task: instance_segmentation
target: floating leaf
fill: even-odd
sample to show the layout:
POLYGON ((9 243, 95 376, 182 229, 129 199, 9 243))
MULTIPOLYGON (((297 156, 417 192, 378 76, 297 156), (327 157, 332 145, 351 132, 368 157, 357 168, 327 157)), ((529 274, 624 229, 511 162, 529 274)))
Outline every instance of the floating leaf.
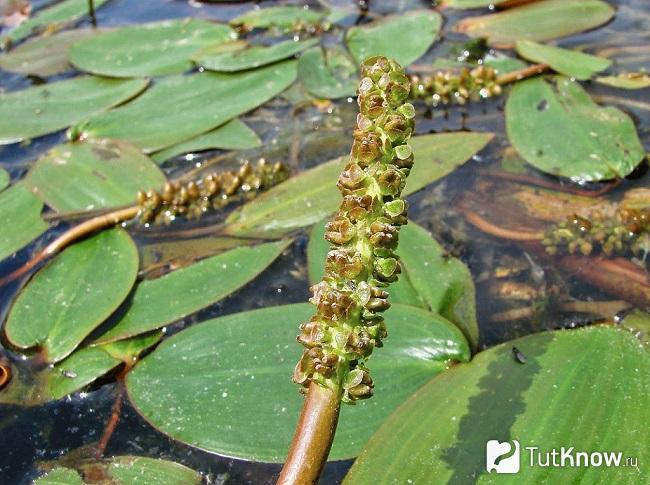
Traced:
MULTIPOLYGON (((83 461, 76 466, 87 476, 93 478, 87 483, 109 483, 117 485, 198 485, 203 482, 201 474, 180 464, 165 460, 134 456, 118 456, 109 460, 95 461, 83 461)), ((77 471, 70 468, 57 467, 35 480, 34 485, 86 485, 77 471)))
POLYGON ((270 265, 292 241, 281 241, 252 247, 237 248, 201 261, 188 267, 174 271, 163 277, 142 282, 137 288, 126 311, 115 326, 98 339, 99 343, 115 341, 163 327, 212 304, 232 293, 250 281, 270 265))
POLYGON ((598 77, 595 79, 598 83, 617 88, 630 90, 639 89, 650 87, 650 77, 647 73, 641 72, 628 72, 624 73, 621 73, 615 76, 608 76, 598 77))
POLYGON ((4 190, 5 188, 9 186, 10 180, 10 176, 8 172, 4 169, 0 167, 0 191, 4 190))
POLYGON ((148 82, 144 80, 120 80, 92 77, 80 77, 72 79, 56 82, 7 93, 0 93, 0 144, 8 144, 58 131, 85 118, 128 100, 143 90, 148 82))
POLYGON ((194 61, 201 66, 209 70, 225 72, 232 72, 256 68, 270 64, 293 56, 301 51, 318 43, 318 39, 310 39, 302 41, 287 40, 270 46, 252 45, 245 42, 234 42, 212 46, 201 50, 193 56, 194 61))
POLYGON ((260 8, 256 8, 237 17, 229 22, 231 25, 242 26, 247 30, 258 28, 263 28, 276 27, 287 30, 291 30, 296 26, 301 25, 317 23, 327 15, 327 11, 321 11, 309 8, 305 8, 300 6, 275 6, 277 7, 260 8))
POLYGON ((68 53, 70 48, 74 43, 98 34, 101 30, 87 28, 59 32, 50 36, 40 37, 34 40, 20 45, 11 51, 0 56, 0 68, 11 72, 42 77, 46 77, 65 72, 71 69, 68 53))
POLYGON ((390 290, 392 302, 415 304, 440 314, 460 328, 474 349, 478 346, 479 332, 476 316, 475 290, 471 274, 466 266, 459 260, 451 256, 419 225, 411 222, 400 231, 400 244, 398 252, 403 270, 399 280, 390 290), (417 301, 412 300, 412 292, 410 286, 417 296, 417 301))
POLYGON ((600 0, 547 0, 542 2, 536 2, 494 14, 469 17, 462 20, 456 25, 456 30, 476 38, 487 38, 489 45, 501 48, 512 48, 518 40, 546 41, 563 37, 594 28, 607 22, 613 17, 615 11, 612 6, 600 0))
POLYGON ((33 482, 33 485, 85 485, 85 484, 78 472, 72 469, 61 467, 56 467, 40 477, 33 482))
POLYGON ((52 399, 59 399, 81 389, 109 372, 124 363, 130 366, 134 364, 139 354, 159 342, 162 336, 162 331, 148 336, 140 336, 118 342, 110 343, 81 349, 76 351, 64 360, 46 370, 47 387, 52 399))
POLYGON ((341 46, 336 45, 326 48, 315 47, 304 52, 301 56, 298 63, 298 71, 300 80, 305 89, 312 95, 318 98, 333 99, 350 96, 355 96, 358 82, 358 72, 356 64, 349 56, 348 52, 341 46))
POLYGON ((506 107, 506 120, 508 137, 511 143, 523 158, 537 168, 551 174, 571 178, 577 181, 594 181, 625 177, 643 160, 645 153, 639 141, 633 121, 626 114, 614 107, 599 107, 578 83, 559 76, 553 86, 540 78, 527 80, 516 84, 510 94, 506 107))
POLYGON ((442 25, 442 17, 437 13, 430 10, 415 10, 400 14, 386 17, 372 23, 350 28, 346 35, 346 42, 352 54, 360 65, 368 56, 382 55, 395 60, 405 67, 426 53, 429 48, 437 39, 442 25))
POLYGON ((607 69, 613 63, 608 59, 604 58, 566 49, 540 44, 536 42, 527 40, 522 40, 516 42, 516 49, 518 54, 522 57, 533 62, 547 64, 555 71, 570 77, 583 80, 588 79, 597 72, 607 69))
POLYGON ((442 3, 443 6, 457 9, 469 9, 486 7, 490 7, 509 1, 507 0, 443 0, 442 3))
MULTIPOLYGON (((477 345, 479 334, 475 304, 475 290, 471 274, 465 265, 457 259, 445 253, 445 250, 420 226, 410 220, 407 225, 401 228, 399 235, 400 244, 397 252, 400 257, 401 273, 397 282, 392 284, 389 290, 391 304, 398 303, 420 307, 437 313, 456 325, 464 334, 474 349, 477 345)), ((307 250, 309 280, 312 285, 318 282, 324 274, 324 264, 330 245, 324 238, 325 230, 325 222, 321 221, 312 228, 307 250)))
MULTIPOLYGON (((59 30, 65 26, 74 23, 88 13, 88 0, 65 0, 50 7, 38 11, 30 18, 17 27, 9 31, 7 34, 0 37, 0 47, 3 48, 24 38, 35 32, 48 29, 52 31, 59 30)), ((94 0, 94 6, 96 9, 102 6, 108 0, 94 0)))
POLYGON ((491 67, 495 70, 497 75, 501 75, 509 72, 513 72, 524 68, 528 65, 519 59, 501 55, 497 56, 487 56, 484 60, 484 65, 491 67))
POLYGON ((41 218, 43 203, 21 184, 10 187, 0 193, 0 260, 4 259, 18 250, 47 230, 48 226, 41 218))
POLYGON ((135 281, 138 268, 138 256, 136 246, 126 232, 120 229, 110 229, 67 248, 36 275, 19 295, 10 310, 4 330, 11 344, 22 349, 38 346, 43 350, 47 362, 55 363, 66 357, 101 323, 124 301, 135 281))
POLYGON ((98 139, 74 143, 69 143, 56 146, 40 158, 27 175, 23 183, 54 210, 61 212, 83 211, 132 204, 136 202, 137 191, 160 188, 167 179, 158 167, 136 147, 123 141, 106 139, 98 139))
POLYGON ((198 50, 204 47, 225 42, 236 38, 236 34, 230 27, 199 19, 188 18, 133 25, 114 30, 77 43, 70 49, 70 60, 77 68, 96 74, 117 77, 159 76, 184 72, 192 67, 190 57, 198 50))
POLYGON ((381 483, 427 483, 432 476, 440 483, 639 483, 644 481, 642 469, 637 467, 575 466, 529 466, 531 452, 524 447, 536 446, 542 454, 565 447, 575 458, 577 452, 616 451, 627 457, 645 457, 650 453, 650 446, 644 425, 650 418, 647 396, 650 391, 650 361, 648 352, 630 332, 604 327, 593 327, 579 330, 551 332, 534 335, 503 344, 478 354, 471 363, 456 366, 432 380, 418 391, 386 421, 368 443, 349 473, 344 483, 348 485, 377 483, 375 471, 381 469, 381 483), (497 475, 486 472, 485 448, 489 440, 510 441, 519 439, 521 452, 521 469, 517 474, 497 475), (525 363, 517 362, 512 354, 514 345, 524 357, 525 363))
POLYGON ((154 152, 189 139, 213 129, 232 119, 264 103, 282 91, 294 81, 297 75, 296 61, 287 61, 270 66, 241 73, 227 74, 207 72, 188 76, 176 76, 163 80, 133 102, 93 118, 75 128, 76 134, 82 137, 103 137, 129 140, 147 152, 154 152))
MULTIPOLYGON (((313 307, 307 304, 296 304, 231 315, 190 327, 162 343, 156 351, 142 361, 126 378, 129 395, 136 408, 155 427, 176 439, 200 448, 226 455, 250 460, 280 462, 285 457, 303 400, 289 378, 302 349, 294 343, 298 324, 313 315, 313 307)), ((434 314, 410 306, 396 305, 386 313, 390 336, 385 345, 369 363, 376 385, 374 398, 351 406, 344 406, 330 458, 336 460, 353 457, 387 415, 426 380, 447 368, 450 360, 467 360, 470 352, 462 335, 454 326, 434 314)))
MULTIPOLYGON (((341 197, 336 185, 336 181, 348 157, 342 157, 315 167, 287 180, 235 211, 228 217, 226 231, 229 235, 271 237, 285 234, 297 228, 312 225, 335 211, 340 203, 341 197)), ((410 194, 443 177, 484 147, 494 136, 489 133, 450 133, 418 136, 412 138, 411 143, 416 161, 406 185, 405 194, 410 194)))
POLYGON ((211 131, 153 154, 151 158, 158 163, 162 163, 180 154, 196 152, 213 149, 234 150, 240 150, 253 148, 261 146, 261 141, 255 132, 239 119, 234 119, 211 131))

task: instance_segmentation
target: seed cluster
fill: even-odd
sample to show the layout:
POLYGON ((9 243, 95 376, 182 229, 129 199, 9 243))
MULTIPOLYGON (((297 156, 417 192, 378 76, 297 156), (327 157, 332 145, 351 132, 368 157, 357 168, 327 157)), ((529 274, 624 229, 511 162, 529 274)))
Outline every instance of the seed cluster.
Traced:
POLYGON ((223 171, 210 174, 197 181, 191 181, 186 183, 174 182, 168 182, 161 191, 151 190, 147 192, 139 192, 137 199, 140 210, 138 216, 140 223, 169 224, 179 216, 184 216, 188 218, 198 218, 211 208, 216 209, 221 208, 234 201, 249 198, 279 183, 288 177, 288 172, 282 163, 269 164, 264 159, 260 159, 255 167, 248 162, 244 162, 237 171, 223 171))
POLYGON ((413 131, 415 110, 407 101, 411 89, 408 79, 398 64, 383 57, 371 57, 362 64, 362 77, 358 90, 359 112, 350 159, 339 178, 337 185, 343 197, 338 213, 327 224, 325 237, 332 245, 325 262, 325 277, 311 288, 310 302, 318 308, 311 320, 301 325, 298 340, 306 348, 294 371, 294 381, 306 388, 312 381, 334 389, 343 388, 343 401, 350 402, 370 397, 373 392, 373 381, 363 363, 386 335, 384 320, 380 313, 389 308, 387 286, 397 279, 401 267, 394 252, 397 247, 399 227, 407 222, 406 214, 407 204, 400 196, 413 163, 412 150, 408 142, 413 131))
POLYGON ((415 99, 422 99, 431 103, 435 106, 442 104, 456 103, 462 105, 466 102, 501 95, 502 87, 497 82, 496 70, 487 66, 480 66, 473 69, 463 68, 458 71, 440 71, 433 74, 421 77, 416 75, 410 75, 412 85, 411 96, 415 99))
POLYGON ((620 208, 614 217, 606 218, 599 216, 589 219, 576 215, 548 230, 542 242, 549 254, 557 254, 561 249, 571 254, 578 253, 589 255, 595 252, 601 252, 607 255, 632 253, 646 255, 650 250, 650 208, 620 208))

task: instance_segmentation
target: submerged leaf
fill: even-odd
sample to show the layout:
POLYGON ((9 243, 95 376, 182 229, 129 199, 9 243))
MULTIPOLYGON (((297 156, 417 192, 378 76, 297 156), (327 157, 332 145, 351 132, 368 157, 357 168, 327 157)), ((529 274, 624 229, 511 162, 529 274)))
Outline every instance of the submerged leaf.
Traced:
MULTIPOLYGON (((336 185, 336 181, 348 157, 342 157, 315 167, 289 179, 233 212, 226 221, 226 233, 236 236, 249 236, 272 237, 280 236, 298 228, 312 225, 335 211, 340 203, 341 197, 336 185)), ((404 194, 408 195, 443 177, 484 147, 494 136, 489 133, 450 133, 418 136, 412 138, 411 143, 416 161, 407 182, 404 194)))
POLYGON ((147 85, 147 80, 120 80, 94 77, 89 76, 60 81, 16 91, 0 94, 0 144, 8 144, 58 131, 86 118, 128 100, 142 91, 147 85))
MULTIPOLYGON (((300 353, 300 347, 294 343, 298 324, 313 315, 313 307, 307 304, 296 304, 231 315, 192 326, 167 340, 127 376, 128 393, 137 410, 158 429, 176 439, 197 447, 230 456, 252 460, 280 462, 285 457, 302 401, 290 379, 294 364, 300 353)), ((353 457, 387 415, 426 380, 447 368, 451 360, 467 361, 470 351, 461 333, 447 321, 431 313, 410 306, 396 305, 386 313, 390 336, 385 346, 369 363, 376 378, 375 398, 343 408, 330 459, 335 460, 353 457)))
POLYGON ((70 49, 70 60, 77 68, 96 74, 117 77, 133 77, 156 76, 180 73, 190 69, 192 65, 190 58, 199 49, 231 40, 237 37, 236 33, 228 26, 199 19, 188 18, 133 25, 114 30, 77 43, 70 49))
MULTIPOLYGON (((61 29, 66 25, 74 23, 88 13, 88 0, 65 0, 50 7, 39 10, 30 18, 17 27, 11 30, 5 35, 0 36, 0 47, 5 48, 10 44, 21 40, 34 32, 47 28, 55 31, 61 29)), ((94 0, 94 6, 96 9, 102 6, 108 0, 94 0)))
POLYGON ((90 210, 134 204, 138 190, 157 189, 165 183, 166 177, 158 167, 135 146, 120 140, 98 139, 66 144, 56 146, 40 158, 25 177, 24 184, 49 206, 60 212, 68 212, 90 210))
POLYGON ((88 120, 73 129, 77 137, 103 137, 129 140, 147 152, 154 152, 187 140, 213 129, 232 119, 264 103, 281 92, 295 80, 297 73, 295 60, 280 63, 254 70, 231 74, 208 72, 186 76, 174 76, 161 81, 133 102, 88 120))
POLYGON ((86 485, 77 471, 69 468, 60 467, 56 467, 33 481, 33 485, 86 485))
POLYGON ((644 483, 644 472, 636 466, 575 466, 578 452, 583 452, 582 463, 587 462, 591 453, 598 450, 620 452, 623 457, 642 457, 650 454, 650 443, 645 437, 645 425, 650 418, 647 396, 650 391, 650 361, 648 350, 629 332, 609 327, 593 327, 577 330, 549 332, 529 336, 503 344, 480 353, 468 364, 460 364, 433 379, 418 391, 385 421, 360 454, 345 480, 345 485, 376 484, 376 470, 381 469, 381 483, 427 483, 433 475, 439 483, 644 483), (485 449, 490 440, 508 442, 518 439, 521 450, 521 468, 517 474, 496 475, 486 471, 485 449), (552 448, 559 451, 563 446, 573 458, 563 466, 530 466, 530 459, 540 452, 543 461, 552 448), (525 360, 524 364, 512 354, 514 348, 525 360), (524 450, 526 446, 540 447, 535 451, 524 450))
POLYGON ((506 107, 506 120, 508 137, 511 143, 523 158, 537 168, 553 175, 567 177, 577 181, 596 181, 624 177, 632 172, 646 155, 639 141, 633 121, 626 114, 614 107, 599 107, 589 96, 578 83, 559 76, 553 86, 540 78, 527 80, 516 84, 510 94, 506 107))
POLYGON ((5 188, 9 186, 10 180, 10 176, 8 172, 4 169, 0 167, 0 191, 4 190, 5 188))
POLYGON ((310 39, 302 41, 287 40, 269 46, 253 45, 243 42, 235 42, 213 46, 201 50, 193 56, 193 60, 199 65, 209 70, 224 72, 232 72, 260 67, 288 58, 317 43, 319 39, 310 39))
POLYGON ((253 148, 261 146, 261 141, 255 132, 239 119, 234 119, 213 130, 155 153, 151 158, 156 162, 160 164, 178 155, 185 153, 198 152, 212 149, 235 150, 241 150, 253 148))
POLYGON ((136 289, 126 311, 114 327, 98 338, 98 343, 115 341, 163 327, 212 304, 232 293, 250 281, 270 265, 292 241, 282 241, 251 247, 237 248, 201 261, 185 268, 174 271, 163 277, 142 282, 136 289))
POLYGON ((27 244, 41 234, 48 228, 48 224, 41 218, 41 212, 44 204, 20 183, 0 192, 0 260, 4 259, 12 254, 27 244))
POLYGON ((617 88, 630 90, 639 89, 650 87, 650 75, 643 72, 627 72, 625 73, 621 73, 615 76, 596 77, 595 81, 601 84, 617 88))
POLYGON ((315 47, 304 52, 299 59, 298 70, 300 80, 305 89, 312 95, 318 98, 333 99, 355 95, 358 82, 358 70, 355 62, 349 57, 349 53, 341 46, 335 45, 327 48, 315 47))
POLYGON ((38 346, 44 353, 46 362, 56 363, 68 355, 124 301, 135 281, 138 268, 138 256, 136 246, 125 231, 116 228, 102 232, 66 249, 44 268, 38 272, 21 293, 11 307, 5 328, 7 338, 13 346, 24 349, 38 346))
POLYGON ((86 28, 59 32, 50 36, 41 37, 23 44, 0 56, 0 68, 11 72, 42 77, 46 77, 65 72, 72 69, 69 59, 69 49, 76 42, 96 35, 103 30, 86 28))
POLYGON ((517 40, 526 40, 545 41, 563 37, 594 28, 607 22, 614 16, 614 7, 601 0, 546 0, 506 10, 498 13, 464 18, 456 25, 456 30, 475 38, 487 38, 489 45, 501 48, 513 48, 517 40))
POLYGON ((395 60, 403 66, 407 66, 426 53, 429 48, 438 38, 442 24, 442 17, 437 13, 430 10, 415 10, 401 14, 386 17, 372 23, 350 28, 346 35, 346 43, 359 64, 367 58, 378 54, 395 60))
POLYGON ((613 63, 608 59, 604 58, 566 49, 540 44, 536 42, 528 40, 522 40, 516 42, 516 49, 518 54, 522 57, 533 62, 547 64, 555 71, 561 74, 581 80, 588 79, 596 73, 606 69, 613 63))

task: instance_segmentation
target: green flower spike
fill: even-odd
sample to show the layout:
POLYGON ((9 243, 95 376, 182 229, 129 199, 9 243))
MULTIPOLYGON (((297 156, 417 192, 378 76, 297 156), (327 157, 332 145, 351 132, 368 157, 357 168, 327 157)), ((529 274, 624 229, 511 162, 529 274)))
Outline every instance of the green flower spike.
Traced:
POLYGON ((480 66, 470 70, 464 67, 458 71, 440 71, 428 76, 411 75, 412 91, 411 96, 415 99, 422 99, 436 105, 454 103, 464 105, 466 102, 501 95, 502 89, 497 80, 496 70, 488 66, 480 66))
POLYGON ((332 245, 326 259, 324 278, 310 289, 313 295, 310 301, 318 309, 310 321, 302 324, 298 341, 307 348, 295 368, 294 381, 306 388, 313 382, 343 392, 342 399, 349 403, 372 396, 373 383, 368 370, 362 364, 371 354, 374 348, 381 346, 387 331, 381 313, 389 308, 387 286, 396 279, 401 270, 396 253, 399 227, 407 222, 406 214, 407 204, 400 196, 413 163, 412 149, 408 144, 414 125, 414 107, 407 102, 410 92, 410 84, 403 70, 398 64, 383 57, 371 57, 361 65, 362 77, 358 90, 359 113, 350 158, 339 178, 337 185, 343 197, 339 210, 327 225, 325 237, 332 245))
POLYGON ((224 171, 212 173, 197 181, 192 181, 184 183, 174 182, 167 183, 161 191, 151 190, 147 192, 139 192, 137 197, 139 209, 138 216, 141 223, 146 224, 169 224, 179 216, 184 216, 190 219, 200 217, 210 209, 219 209, 237 200, 253 198, 257 194, 274 186, 288 178, 288 171, 282 163, 268 164, 264 159, 260 159, 255 167, 246 161, 235 171, 224 171))

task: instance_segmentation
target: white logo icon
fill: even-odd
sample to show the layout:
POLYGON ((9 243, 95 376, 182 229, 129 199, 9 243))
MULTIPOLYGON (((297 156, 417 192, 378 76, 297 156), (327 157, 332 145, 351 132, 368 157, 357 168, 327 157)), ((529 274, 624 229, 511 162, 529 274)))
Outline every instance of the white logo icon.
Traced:
POLYGON ((489 473, 495 470, 497 474, 511 474, 518 473, 520 469, 520 443, 516 440, 501 442, 497 440, 489 440, 486 444, 486 470, 489 473))

